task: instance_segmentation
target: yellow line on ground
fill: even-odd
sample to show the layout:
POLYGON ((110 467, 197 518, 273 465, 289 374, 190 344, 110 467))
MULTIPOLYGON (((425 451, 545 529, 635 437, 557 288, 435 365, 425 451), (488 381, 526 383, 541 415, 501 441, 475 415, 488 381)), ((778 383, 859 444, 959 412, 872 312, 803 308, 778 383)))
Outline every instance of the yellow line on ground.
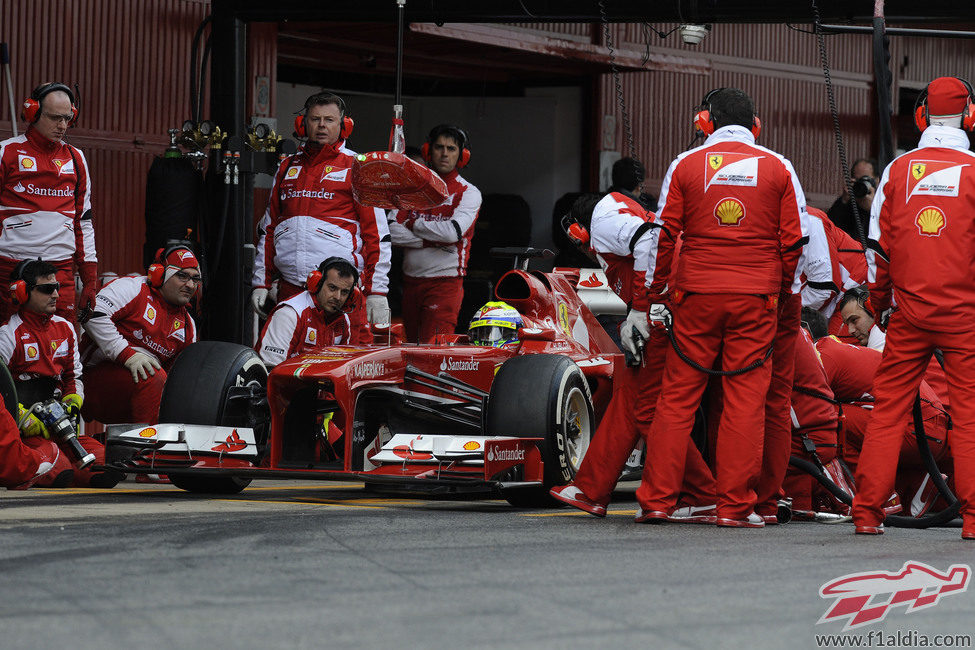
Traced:
POLYGON ((290 501, 278 500, 244 499, 239 498, 237 499, 212 499, 215 501, 220 501, 232 503, 250 503, 296 505, 309 505, 319 507, 325 506, 355 508, 382 509, 382 506, 377 506, 354 504, 338 501, 330 501, 306 499, 290 501))
MULTIPOLYGON (((109 489, 97 488, 44 488, 31 491, 35 494, 55 496, 85 494, 139 494, 170 493, 174 492, 181 493, 186 492, 178 487, 162 484, 151 484, 159 487, 148 488, 113 488, 109 489)), ((295 490, 352 490, 364 488, 364 482, 338 485, 333 484, 325 485, 304 485, 272 487, 259 486, 245 489, 246 492, 280 491, 295 490)))

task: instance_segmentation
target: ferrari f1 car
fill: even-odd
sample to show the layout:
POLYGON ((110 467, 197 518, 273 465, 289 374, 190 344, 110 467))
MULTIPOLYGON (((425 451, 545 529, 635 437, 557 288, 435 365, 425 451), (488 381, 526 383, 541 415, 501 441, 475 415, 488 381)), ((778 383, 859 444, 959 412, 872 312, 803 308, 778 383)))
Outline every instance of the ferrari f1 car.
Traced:
POLYGON ((543 505, 550 487, 570 481, 582 460, 598 420, 611 395, 614 372, 623 364, 623 357, 588 305, 600 312, 623 312, 622 303, 606 288, 605 277, 599 272, 563 269, 547 273, 517 269, 502 276, 494 294, 520 311, 524 321, 515 347, 474 347, 462 335, 432 345, 338 346, 288 360, 268 371, 252 349, 230 343, 207 341, 188 346, 172 366, 162 398, 160 424, 109 434, 105 464, 124 472, 166 474, 176 486, 192 492, 237 493, 254 478, 363 480, 369 485, 431 493, 492 491, 516 505, 543 505))

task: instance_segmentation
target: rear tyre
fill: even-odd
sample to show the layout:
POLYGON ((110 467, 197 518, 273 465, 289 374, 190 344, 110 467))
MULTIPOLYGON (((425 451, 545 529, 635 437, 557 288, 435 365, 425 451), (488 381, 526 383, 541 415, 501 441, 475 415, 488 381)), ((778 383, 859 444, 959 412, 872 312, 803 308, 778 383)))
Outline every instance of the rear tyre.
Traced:
MULTIPOLYGON (((266 426, 266 414, 252 412, 248 399, 227 400, 231 388, 252 386, 266 389, 268 371, 254 349, 231 343, 216 341, 202 341, 188 346, 177 358, 169 372, 161 400, 159 421, 191 424, 254 427, 259 447, 263 441, 262 427, 266 426)), ((205 477, 179 474, 169 476, 172 483, 180 488, 194 493, 233 494, 240 492, 250 483, 251 479, 232 477, 205 477)))
POLYGON ((594 414, 589 386, 581 370, 570 358, 560 355, 534 354, 510 359, 502 365, 493 383, 486 410, 485 435, 542 438, 539 447, 544 465, 543 485, 526 488, 511 488, 504 490, 503 495, 512 505, 519 507, 553 507, 563 505, 551 498, 548 492, 551 487, 565 484, 572 480, 588 448, 594 429, 594 414))

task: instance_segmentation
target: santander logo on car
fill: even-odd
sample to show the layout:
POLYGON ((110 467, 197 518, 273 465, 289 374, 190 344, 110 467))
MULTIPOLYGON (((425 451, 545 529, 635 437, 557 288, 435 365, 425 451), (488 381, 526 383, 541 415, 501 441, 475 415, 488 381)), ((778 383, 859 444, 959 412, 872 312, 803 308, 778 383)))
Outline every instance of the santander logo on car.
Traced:
POLYGON ((449 371, 475 371, 479 370, 480 361, 474 359, 472 355, 469 359, 461 360, 455 360, 451 357, 444 358, 440 366, 440 370, 444 372, 449 371))

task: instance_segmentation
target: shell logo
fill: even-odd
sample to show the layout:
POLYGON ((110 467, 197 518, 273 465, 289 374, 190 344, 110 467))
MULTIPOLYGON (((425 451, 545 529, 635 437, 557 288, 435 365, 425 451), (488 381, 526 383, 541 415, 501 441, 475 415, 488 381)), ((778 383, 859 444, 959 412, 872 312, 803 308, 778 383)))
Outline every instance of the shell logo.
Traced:
POLYGON ((34 159, 29 157, 24 157, 21 161, 22 168, 27 169, 32 169, 35 165, 34 159))
POLYGON ((480 448, 480 444, 476 441, 470 441, 464 444, 463 449, 468 451, 472 451, 476 450, 480 448))
POLYGON ((941 232, 946 227, 946 219, 944 213, 937 207, 930 206, 922 209, 918 214, 916 218, 916 223, 919 230, 919 234, 926 236, 940 236, 941 232))
POLYGON ((148 438, 153 437, 157 435, 157 429, 152 427, 147 428, 143 429, 138 433, 140 437, 148 438))
POLYGON ((297 178, 300 172, 301 167, 290 167, 286 172, 285 179, 292 179, 297 178))
POLYGON ((154 309, 150 306, 149 308, 148 306, 145 313, 147 318, 151 321, 155 319, 156 315, 156 313, 154 309))
POLYGON ((32 344, 27 346, 25 350, 27 358, 32 360, 38 357, 38 348, 36 344, 32 344))
POLYGON ((722 226, 737 226, 745 216, 745 209, 743 204, 737 199, 729 197, 721 200, 716 206, 714 210, 714 215, 722 226))
POLYGON ((709 156, 709 163, 710 167, 714 170, 718 170, 721 166, 723 162, 723 156, 718 154, 709 156))

